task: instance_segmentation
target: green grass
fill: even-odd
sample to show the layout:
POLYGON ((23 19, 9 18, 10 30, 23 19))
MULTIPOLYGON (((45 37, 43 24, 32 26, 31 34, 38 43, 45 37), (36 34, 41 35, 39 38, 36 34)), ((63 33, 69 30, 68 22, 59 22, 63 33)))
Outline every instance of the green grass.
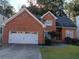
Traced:
POLYGON ((66 46, 68 47, 60 48, 46 48, 44 47, 40 48, 42 56, 43 59, 79 59, 79 47, 78 46, 70 45, 66 46))

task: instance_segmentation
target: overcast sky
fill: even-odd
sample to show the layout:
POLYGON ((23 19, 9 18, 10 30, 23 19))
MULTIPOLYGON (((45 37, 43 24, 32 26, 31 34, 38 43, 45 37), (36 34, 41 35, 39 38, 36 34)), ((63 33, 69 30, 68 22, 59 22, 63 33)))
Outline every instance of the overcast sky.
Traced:
POLYGON ((12 6, 14 6, 14 7, 16 10, 17 12, 19 8, 23 5, 29 6, 29 4, 27 0, 11 0, 9 1, 12 6))

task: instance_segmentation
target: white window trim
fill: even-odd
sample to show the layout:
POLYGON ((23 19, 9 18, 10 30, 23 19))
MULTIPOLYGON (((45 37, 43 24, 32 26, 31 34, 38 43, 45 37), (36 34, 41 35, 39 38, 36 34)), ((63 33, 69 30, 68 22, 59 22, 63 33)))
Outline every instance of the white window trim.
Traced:
POLYGON ((43 23, 47 26, 52 26, 53 22, 52 20, 47 20, 43 23))

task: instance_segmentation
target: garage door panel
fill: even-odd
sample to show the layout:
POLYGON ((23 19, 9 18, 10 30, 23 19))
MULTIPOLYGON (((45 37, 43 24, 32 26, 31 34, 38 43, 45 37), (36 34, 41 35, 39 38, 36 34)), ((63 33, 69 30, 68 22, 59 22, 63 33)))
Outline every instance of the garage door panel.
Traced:
POLYGON ((23 37, 22 34, 13 33, 11 34, 10 35, 9 39, 10 37, 9 41, 10 39, 9 43, 14 43, 14 42, 18 43, 18 42, 22 41, 23 37))
POLYGON ((17 33, 10 33, 9 36, 9 43, 17 43, 30 44, 38 44, 38 33, 26 33, 22 32, 20 33, 15 32, 17 33))

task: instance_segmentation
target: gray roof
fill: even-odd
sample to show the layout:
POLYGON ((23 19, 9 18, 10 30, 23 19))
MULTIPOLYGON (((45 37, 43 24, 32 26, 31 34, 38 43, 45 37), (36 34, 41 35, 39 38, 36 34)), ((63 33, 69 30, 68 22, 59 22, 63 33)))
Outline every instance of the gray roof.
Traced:
POLYGON ((56 21, 57 26, 64 27, 76 27, 76 26, 70 18, 63 16, 65 17, 57 17, 58 19, 56 21))
MULTIPOLYGON (((66 16, 62 16, 64 17, 56 17, 59 19, 56 19, 56 26, 58 26, 62 28, 63 27, 76 27, 76 26, 72 20, 66 16)), ((39 18, 42 16, 38 15, 35 15, 42 23, 44 19, 39 18)))
POLYGON ((35 15, 35 17, 39 19, 41 22, 41 15, 35 15))

